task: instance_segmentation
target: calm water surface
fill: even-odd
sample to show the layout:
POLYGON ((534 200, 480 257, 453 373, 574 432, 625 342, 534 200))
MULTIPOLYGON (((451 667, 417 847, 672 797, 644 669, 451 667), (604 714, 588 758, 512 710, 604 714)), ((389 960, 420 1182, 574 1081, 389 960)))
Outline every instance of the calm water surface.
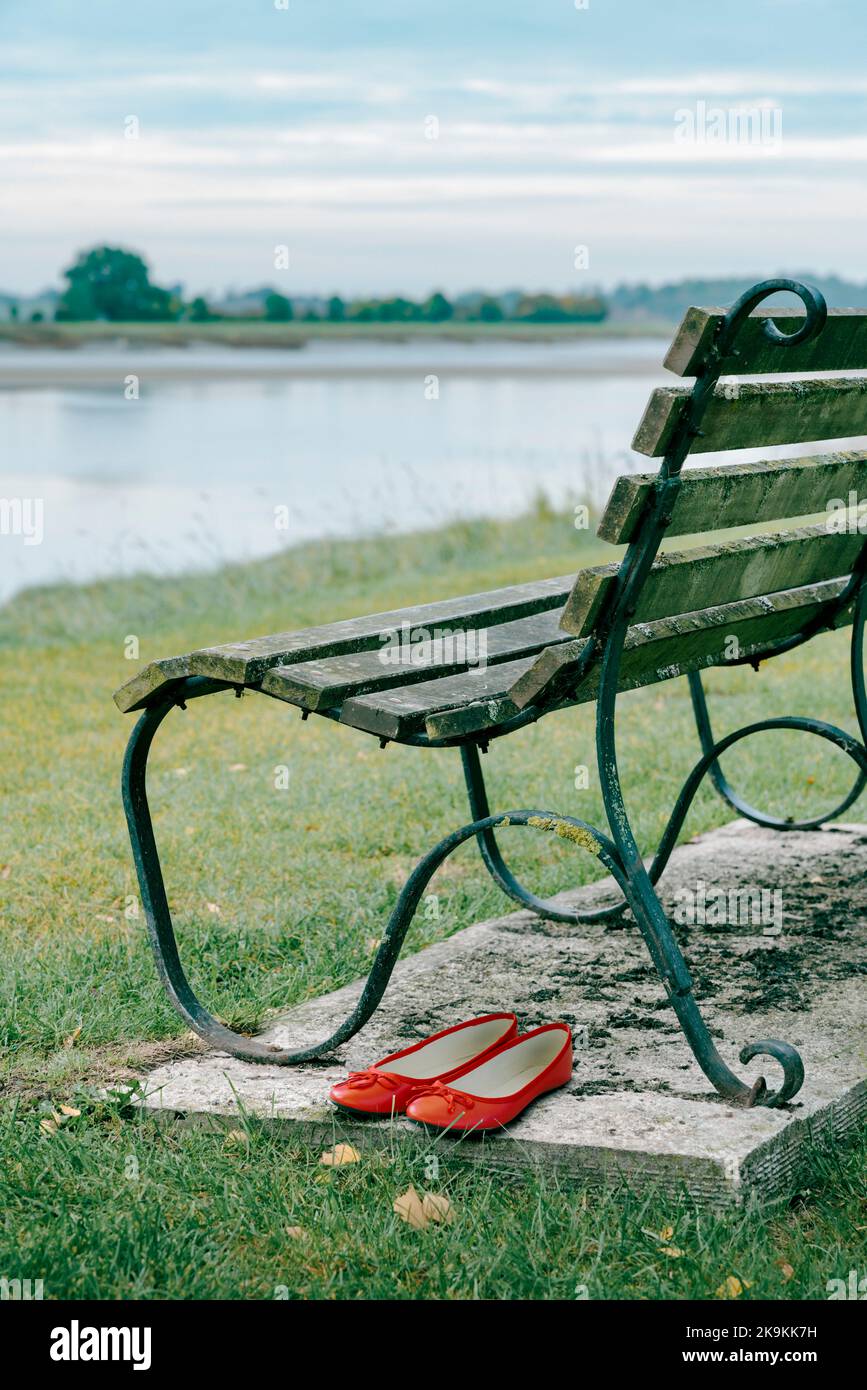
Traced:
POLYGON ((4 444, 0 473, 0 498, 42 499, 42 543, 26 544, 23 535, 0 534, 0 600, 26 585, 144 571, 170 573, 264 555, 303 539, 430 527, 457 516, 517 515, 541 490, 555 503, 605 500, 613 474, 645 464, 627 448, 651 386, 662 381, 665 344, 647 339, 553 344, 321 344, 293 352, 204 349, 126 352, 110 348, 65 352, 7 350, 0 355, 0 428, 4 444), (123 378, 133 371, 140 377, 140 399, 125 400, 123 378), (7 384, 21 367, 35 379, 26 387, 7 384), (439 378, 439 399, 429 399, 431 374, 439 378))

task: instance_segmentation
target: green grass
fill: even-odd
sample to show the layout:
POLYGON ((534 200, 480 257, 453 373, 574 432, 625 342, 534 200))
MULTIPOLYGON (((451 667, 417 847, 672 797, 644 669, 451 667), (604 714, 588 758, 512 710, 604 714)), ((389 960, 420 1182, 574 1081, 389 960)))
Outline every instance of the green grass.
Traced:
MULTIPOLYGON (((264 562, 173 580, 143 579, 29 591, 0 611, 0 686, 4 715, 0 906, 4 955, 0 1140, 0 1275, 44 1279, 49 1296, 271 1297, 280 1283, 301 1296, 570 1297, 580 1283, 595 1297, 711 1297, 729 1273, 750 1284, 743 1297, 825 1297, 825 1281, 867 1262, 863 1146, 817 1162, 810 1194, 794 1207, 724 1218, 698 1214, 689 1201, 558 1190, 552 1179, 507 1186, 442 1155, 437 1178, 401 1149, 328 1173, 315 1152, 249 1127, 249 1142, 177 1129, 162 1132, 95 1098, 95 1088, 190 1046, 157 984, 140 917, 125 915, 135 889, 118 791, 119 766, 132 719, 117 714, 110 693, 144 661, 204 645, 568 571, 611 554, 542 506, 522 523, 470 523, 412 537, 308 545, 264 562), (453 1226, 416 1233, 395 1218, 391 1202, 410 1184, 449 1193, 457 1215, 453 1226), (83 1111, 56 1130, 40 1122, 63 1102, 83 1111), (665 1255, 657 1235, 671 1224, 679 1256, 665 1255), (139 639, 140 663, 126 660, 123 645, 131 633, 139 639)), ((422 851, 466 816, 457 754, 379 747, 374 740, 263 699, 217 696, 169 719, 152 761, 151 797, 183 954, 204 1000, 238 1027, 258 1025, 274 1010, 342 984, 362 973, 404 876, 422 851), (290 792, 274 789, 276 765, 290 767, 290 792)), ((652 846, 697 748, 686 691, 680 682, 627 695, 622 702, 621 764, 631 810, 642 844, 652 846)), ((491 750, 489 773, 494 808, 533 803, 601 821, 598 787, 574 791, 575 764, 593 765, 593 710, 558 713, 491 750)), ((711 674, 706 685, 720 732, 766 713, 813 712, 852 728, 853 716, 844 679, 846 635, 834 633, 756 676, 750 669, 711 674)), ((794 734, 735 749, 728 768, 754 799, 781 813, 812 810, 849 784, 843 759, 794 734)), ((416 921, 407 948, 413 950, 503 906, 467 845, 435 879, 441 919, 416 921)), ((512 856, 518 872, 544 893, 590 879, 596 865, 549 836, 516 836, 512 856)), ((690 834, 725 822, 728 809, 705 788, 686 825, 690 834)))

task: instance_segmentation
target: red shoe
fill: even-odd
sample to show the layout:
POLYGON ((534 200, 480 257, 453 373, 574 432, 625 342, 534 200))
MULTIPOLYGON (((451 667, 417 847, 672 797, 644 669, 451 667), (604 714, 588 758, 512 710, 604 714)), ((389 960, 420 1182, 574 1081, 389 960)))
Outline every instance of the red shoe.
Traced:
POLYGON ((331 1088, 330 1099, 342 1109, 371 1116, 386 1116, 405 1113, 408 1102, 421 1090, 427 1090, 434 1081, 448 1082, 458 1073, 471 1067, 517 1034, 517 1019, 513 1013, 495 1013, 457 1024, 401 1051, 391 1054, 364 1071, 351 1073, 348 1078, 331 1088))
POLYGON ((406 1111, 408 1118, 426 1125, 456 1131, 481 1131, 499 1128, 513 1120, 536 1098, 566 1084, 572 1076, 573 1056, 571 1031, 564 1022, 549 1024, 506 1041, 485 1059, 467 1066, 447 1083, 443 1077, 410 1101, 406 1111))

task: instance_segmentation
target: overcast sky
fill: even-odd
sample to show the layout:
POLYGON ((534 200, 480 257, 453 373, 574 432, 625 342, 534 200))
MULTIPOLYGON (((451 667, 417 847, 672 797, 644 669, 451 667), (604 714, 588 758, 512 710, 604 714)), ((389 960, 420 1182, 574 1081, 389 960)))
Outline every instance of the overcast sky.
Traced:
POLYGON ((863 0, 592 0, 584 10, 565 0, 312 0, 242 0, 0 0, 0 209, 4 237, 0 289, 31 292, 53 283, 78 248, 106 240, 144 252, 161 283, 183 282, 189 292, 274 283, 291 292, 379 293, 512 287, 560 289, 592 283, 813 269, 867 279, 867 3, 863 0), (714 141, 719 118, 737 109, 768 111, 764 142, 714 141), (274 247, 289 247, 289 270, 274 271, 274 247), (575 269, 575 246, 586 247, 589 265, 575 269))

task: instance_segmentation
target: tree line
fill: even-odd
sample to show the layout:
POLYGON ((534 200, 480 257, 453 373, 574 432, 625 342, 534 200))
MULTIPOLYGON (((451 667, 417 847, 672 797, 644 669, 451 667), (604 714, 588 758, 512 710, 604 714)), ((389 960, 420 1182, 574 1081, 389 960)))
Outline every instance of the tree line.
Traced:
POLYGON ((491 323, 510 321, 533 323, 602 322, 608 315, 608 306, 600 295, 509 294, 501 296, 482 294, 463 296, 454 302, 439 290, 420 300, 399 296, 387 298, 343 298, 336 294, 313 307, 309 299, 293 302, 291 297, 274 290, 262 293, 259 312, 226 315, 200 295, 187 302, 180 292, 153 285, 147 263, 137 254, 120 248, 101 246, 80 253, 73 264, 64 271, 66 286, 56 307, 56 321, 160 322, 181 321, 202 322, 241 317, 261 318, 270 322, 391 323, 424 323, 443 324, 452 321, 491 323))

